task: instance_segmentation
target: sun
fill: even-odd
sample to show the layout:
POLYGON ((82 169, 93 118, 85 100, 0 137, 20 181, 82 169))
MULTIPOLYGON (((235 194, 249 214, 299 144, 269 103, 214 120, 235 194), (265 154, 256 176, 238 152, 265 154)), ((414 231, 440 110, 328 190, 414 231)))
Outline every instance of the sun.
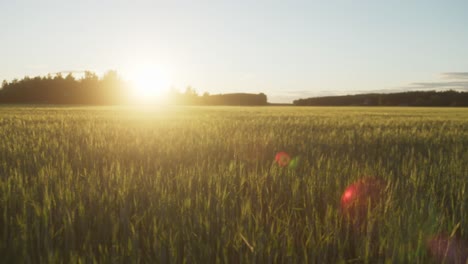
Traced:
POLYGON ((156 66, 144 66, 146 67, 141 67, 132 71, 128 74, 128 78, 131 84, 132 88, 131 93, 131 97, 134 99, 135 103, 144 103, 148 104, 157 103, 162 103, 166 100, 167 93, 171 85, 171 80, 169 74, 160 67, 156 66))

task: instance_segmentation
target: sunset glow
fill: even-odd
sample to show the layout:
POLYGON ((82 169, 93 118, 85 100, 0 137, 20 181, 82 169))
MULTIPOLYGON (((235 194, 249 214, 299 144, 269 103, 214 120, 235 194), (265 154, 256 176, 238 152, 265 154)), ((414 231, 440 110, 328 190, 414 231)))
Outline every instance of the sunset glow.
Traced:
POLYGON ((146 66, 132 71, 128 74, 128 78, 131 84, 132 88, 131 94, 134 100, 138 103, 155 103, 162 102, 168 90, 171 85, 171 79, 168 73, 164 71, 161 67, 155 66, 146 66))

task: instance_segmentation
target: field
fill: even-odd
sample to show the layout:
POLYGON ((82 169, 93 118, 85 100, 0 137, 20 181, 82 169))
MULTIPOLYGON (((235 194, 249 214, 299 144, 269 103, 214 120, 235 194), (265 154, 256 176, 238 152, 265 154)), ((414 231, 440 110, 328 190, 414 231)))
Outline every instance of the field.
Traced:
POLYGON ((218 262, 241 263, 377 263, 434 263, 425 246, 432 235, 443 233, 468 238, 468 108, 385 108, 205 107, 173 107, 157 109, 139 109, 104 107, 27 107, 1 106, 0 114, 0 254, 6 263, 134 263, 213 263, 218 262), (358 232, 347 223, 340 210, 340 199, 345 187, 364 176, 379 176, 386 181, 386 195, 377 208, 368 211, 366 227, 358 232), (296 167, 280 167, 275 162, 275 154, 284 151, 300 159, 296 167))

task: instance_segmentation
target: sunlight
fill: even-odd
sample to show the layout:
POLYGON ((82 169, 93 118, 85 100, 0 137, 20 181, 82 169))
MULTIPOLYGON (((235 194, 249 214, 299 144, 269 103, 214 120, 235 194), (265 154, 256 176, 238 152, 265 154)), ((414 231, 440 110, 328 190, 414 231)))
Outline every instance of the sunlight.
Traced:
POLYGON ((132 91, 131 95, 136 103, 143 103, 147 104, 158 103, 164 103, 167 93, 171 84, 171 80, 169 74, 160 67, 153 65, 149 65, 134 70, 128 73, 128 78, 131 83, 132 87, 132 91))

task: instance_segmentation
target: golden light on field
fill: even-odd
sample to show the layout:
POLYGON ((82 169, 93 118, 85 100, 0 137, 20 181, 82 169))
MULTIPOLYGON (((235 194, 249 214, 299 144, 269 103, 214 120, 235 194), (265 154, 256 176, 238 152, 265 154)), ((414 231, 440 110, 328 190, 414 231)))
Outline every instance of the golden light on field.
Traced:
POLYGON ((167 93, 171 85, 171 79, 169 74, 162 68, 158 66, 154 65, 146 65, 133 70, 128 73, 128 78, 131 84, 131 96, 136 103, 162 103, 166 100, 167 93))

